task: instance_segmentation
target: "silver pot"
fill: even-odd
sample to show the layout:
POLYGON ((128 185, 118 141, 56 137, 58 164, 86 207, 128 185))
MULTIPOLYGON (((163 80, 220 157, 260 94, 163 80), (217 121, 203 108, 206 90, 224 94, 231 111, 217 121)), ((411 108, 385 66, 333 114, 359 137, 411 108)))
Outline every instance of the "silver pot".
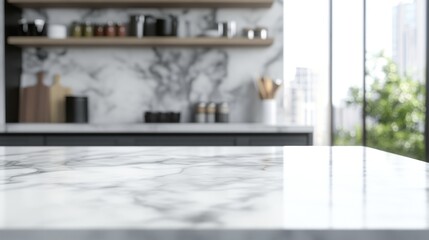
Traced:
POLYGON ((258 27, 254 29, 254 34, 255 38, 260 39, 267 39, 268 37, 268 29, 263 27, 258 27))
POLYGON ((228 22, 224 22, 218 23, 218 27, 221 32, 223 37, 232 38, 236 36, 237 30, 236 22, 232 21, 228 22))
POLYGON ((251 28, 244 28, 242 32, 243 32, 243 37, 247 38, 248 39, 254 39, 254 30, 251 28))

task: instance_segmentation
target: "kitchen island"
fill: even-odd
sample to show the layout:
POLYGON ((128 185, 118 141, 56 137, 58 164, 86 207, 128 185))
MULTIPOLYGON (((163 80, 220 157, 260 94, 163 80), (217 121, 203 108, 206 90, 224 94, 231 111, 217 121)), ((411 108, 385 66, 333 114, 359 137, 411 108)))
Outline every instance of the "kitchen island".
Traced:
POLYGON ((387 239, 429 239, 429 196, 428 192, 429 174, 429 165, 423 162, 373 149, 360 147, 115 147, 0 147, 0 239, 41 240, 61 239, 86 240, 102 239, 113 240, 156 239, 232 239, 290 239, 294 240, 327 239, 387 239))

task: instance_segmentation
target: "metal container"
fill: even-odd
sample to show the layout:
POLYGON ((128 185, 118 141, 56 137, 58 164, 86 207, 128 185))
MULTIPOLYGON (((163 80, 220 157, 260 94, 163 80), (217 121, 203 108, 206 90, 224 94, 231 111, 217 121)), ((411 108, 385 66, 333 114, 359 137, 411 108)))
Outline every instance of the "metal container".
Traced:
POLYGON ((220 23, 221 25, 221 27, 219 25, 219 29, 220 27, 222 31, 222 35, 223 37, 232 38, 236 36, 237 30, 236 22, 232 21, 228 22, 224 22, 220 23))
POLYGON ((154 17, 150 15, 146 15, 145 18, 144 24, 144 28, 143 35, 146 36, 157 36, 157 19, 154 17))
POLYGON ((66 99, 65 103, 66 107, 66 122, 69 123, 87 123, 89 122, 88 109, 88 97, 67 96, 66 99))
POLYGON ((255 38, 260 39, 267 39, 268 37, 268 29, 266 28, 260 27, 258 27, 254 29, 254 34, 255 38))
POLYGON ((134 15, 130 17, 129 28, 129 34, 130 36, 134 36, 140 38, 142 38, 144 35, 145 15, 134 15))
POLYGON ((223 102, 218 104, 216 110, 216 122, 219 123, 228 123, 229 121, 229 112, 230 114, 229 106, 227 102, 223 102))
POLYGON ((178 18, 172 15, 167 16, 169 17, 162 18, 158 18, 156 21, 156 30, 157 36, 177 36, 178 32, 178 18))
POLYGON ((212 103, 214 102, 207 104, 207 111, 206 109, 207 114, 206 121, 208 123, 215 123, 216 121, 216 103, 212 103))
POLYGON ((206 123, 206 103, 202 102, 201 102, 197 104, 195 112, 195 122, 200 123, 206 123))
POLYGON ((244 28, 242 32, 243 32, 243 37, 247 38, 248 39, 254 39, 254 30, 251 28, 244 28))

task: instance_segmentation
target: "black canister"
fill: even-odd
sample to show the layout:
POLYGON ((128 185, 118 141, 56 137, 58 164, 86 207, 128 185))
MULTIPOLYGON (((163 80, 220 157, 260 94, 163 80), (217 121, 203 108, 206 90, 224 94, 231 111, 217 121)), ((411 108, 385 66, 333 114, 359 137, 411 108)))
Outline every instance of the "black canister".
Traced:
POLYGON ((154 17, 150 15, 146 15, 148 16, 145 16, 144 27, 144 36, 156 36, 157 34, 157 19, 154 17))
POLYGON ((168 19, 164 18, 157 18, 156 21, 156 35, 159 36, 168 36, 168 34, 171 30, 170 31, 171 26, 168 22, 168 19))
POLYGON ((177 36, 178 28, 178 21, 177 17, 171 15, 165 18, 158 18, 156 21, 156 28, 157 36, 177 36))
POLYGON ((181 113, 179 112, 171 112, 170 115, 170 122, 173 123, 179 123, 180 121, 180 117, 181 113))
POLYGON ((66 97, 66 122, 69 123, 87 123, 89 122, 88 111, 88 97, 67 96, 69 97, 66 97))
POLYGON ((149 112, 149 111, 144 113, 144 121, 147 123, 179 123, 180 121, 180 117, 181 113, 179 112, 149 112))
POLYGON ((159 117, 159 121, 157 122, 162 123, 167 123, 171 121, 169 118, 170 116, 170 114, 166 112, 160 112, 159 117))

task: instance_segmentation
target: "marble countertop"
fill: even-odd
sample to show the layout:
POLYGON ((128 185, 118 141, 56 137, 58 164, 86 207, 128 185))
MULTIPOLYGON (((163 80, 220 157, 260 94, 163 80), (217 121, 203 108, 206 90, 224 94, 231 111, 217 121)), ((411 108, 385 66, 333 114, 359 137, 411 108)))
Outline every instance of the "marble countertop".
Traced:
POLYGON ((369 148, 357 147, 120 147, 113 148, 99 147, 0 147, 0 239, 64 239, 110 239, 114 240, 155 239, 331 239, 428 239, 429 233, 429 165, 423 162, 369 148))
POLYGON ((208 124, 189 123, 171 124, 145 124, 143 123, 139 124, 6 124, 6 133, 313 133, 313 127, 305 126, 283 125, 266 125, 255 123, 248 123, 208 124))

